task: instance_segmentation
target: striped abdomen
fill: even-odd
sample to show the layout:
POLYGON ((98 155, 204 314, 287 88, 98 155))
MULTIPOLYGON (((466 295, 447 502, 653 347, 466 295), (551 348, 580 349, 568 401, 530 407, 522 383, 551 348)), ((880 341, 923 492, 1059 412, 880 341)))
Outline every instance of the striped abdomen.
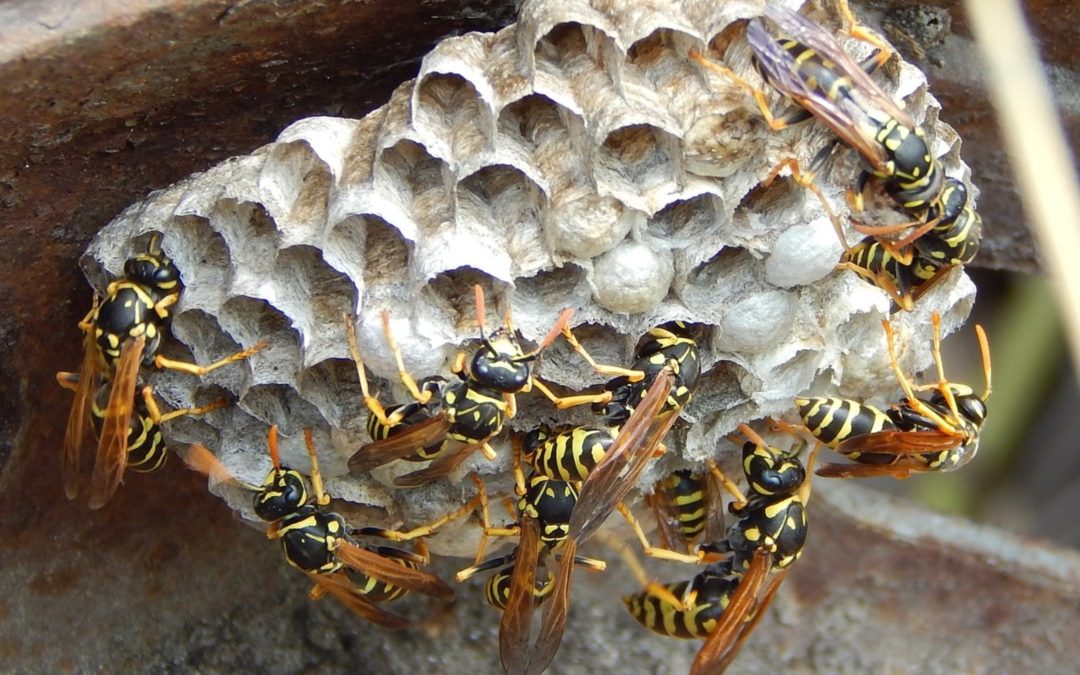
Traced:
MULTIPOLYGON (((712 631, 738 585, 738 578, 729 576, 719 576, 705 572, 695 578, 698 593, 694 603, 689 605, 687 611, 681 611, 669 603, 643 592, 623 597, 623 601, 631 615, 641 624, 653 632, 670 637, 682 639, 706 638, 712 631)), ((664 585, 674 596, 683 598, 689 581, 664 585)))
POLYGON ((606 454, 614 440, 610 430, 596 427, 578 427, 549 436, 537 449, 532 461, 535 470, 542 475, 559 480, 576 482, 585 480, 593 469, 606 454))
POLYGON ((873 406, 867 405, 854 400, 828 397, 795 398, 796 407, 807 429, 820 441, 834 450, 841 442, 858 436, 896 428, 894 424, 887 414, 873 406))

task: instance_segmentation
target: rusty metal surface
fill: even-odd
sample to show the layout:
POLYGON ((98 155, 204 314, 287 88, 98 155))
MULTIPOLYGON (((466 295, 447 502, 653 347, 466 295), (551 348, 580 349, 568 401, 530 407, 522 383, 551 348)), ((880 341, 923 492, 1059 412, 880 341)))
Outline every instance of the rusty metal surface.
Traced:
MULTIPOLYGON (((306 602, 302 583, 257 532, 241 527, 203 490, 202 481, 174 466, 162 474, 131 479, 107 510, 92 513, 61 496, 58 451, 69 396, 52 383, 54 370, 78 364, 76 324, 91 299, 74 262, 93 232, 124 207, 154 189, 268 141, 290 121, 313 114, 363 115, 415 70, 418 59, 437 39, 460 31, 493 28, 513 19, 510 3, 487 0, 316 3, 94 0, 43 2, 0 1, 0 241, 0 478, 0 598, 0 651, 7 667, 24 671, 159 670, 232 671, 263 663, 273 673, 318 667, 343 672, 363 664, 392 673, 433 663, 415 636, 391 639, 352 620, 332 604, 306 602)), ((854 524, 825 496, 817 506, 807 557, 792 575, 774 613, 747 646, 747 668, 779 643, 778 659, 791 669, 800 655, 824 669, 860 673, 867 668, 918 672, 910 652, 959 654, 956 668, 973 671, 1060 671, 1077 662, 1080 596, 1076 559, 1000 533, 954 525, 951 529, 906 507, 859 498, 841 508, 889 516, 893 526, 854 524), (903 540, 890 533, 901 521, 924 527, 927 537, 903 540)), ((933 91, 946 104, 942 117, 959 129, 982 196, 988 234, 982 265, 1032 270, 1037 263, 979 83, 971 81, 974 49, 954 3, 937 3, 952 8, 953 29, 927 60, 933 91)), ((687 663, 692 646, 637 634, 628 618, 597 601, 589 612, 597 626, 572 637, 565 672, 615 666, 616 647, 588 648, 607 631, 634 641, 627 654, 670 648, 672 666, 687 663)), ((492 620, 474 596, 428 630, 444 630, 447 649, 480 672, 494 671, 492 620)), ((1047 57, 1060 68, 1076 67, 1074 7, 1063 1, 1030 3, 1047 57)), ((1066 126, 1077 139, 1076 111, 1066 108, 1066 126)), ((611 597, 599 586, 594 597, 586 587, 581 599, 611 597)), ((872 3, 885 10, 914 2, 872 3)), ((1075 90, 1061 89, 1062 101, 1075 100, 1075 90)))

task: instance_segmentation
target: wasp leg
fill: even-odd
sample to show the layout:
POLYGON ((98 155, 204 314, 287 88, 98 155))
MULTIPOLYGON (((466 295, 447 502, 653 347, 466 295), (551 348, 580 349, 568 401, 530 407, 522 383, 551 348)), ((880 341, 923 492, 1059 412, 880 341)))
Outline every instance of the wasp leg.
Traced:
POLYGON ((683 601, 662 585, 654 580, 650 580, 641 562, 630 547, 626 543, 603 530, 599 530, 593 535, 604 544, 616 552, 622 559, 624 563, 631 573, 648 594, 670 604, 680 611, 686 611, 687 608, 683 601))
POLYGON ((569 327, 565 327, 562 331, 563 336, 571 346, 590 366, 596 373, 610 377, 625 377, 629 378, 630 382, 638 382, 644 379, 645 373, 639 370, 630 369, 598 363, 593 358, 578 340, 569 327))
POLYGON ((907 289, 902 289, 898 287, 893 277, 884 271, 876 273, 850 261, 845 261, 838 264, 836 269, 852 271, 886 293, 886 294, 897 306, 905 311, 913 311, 916 297, 907 289))
POLYGON ((630 525, 642 546, 645 555, 654 558, 690 564, 700 564, 703 560, 705 555, 703 551, 696 555, 687 554, 665 548, 652 546, 638 520, 624 503, 620 502, 616 507, 630 525))
POLYGON ((848 243, 838 216, 822 191, 813 180, 814 176, 813 172, 806 172, 802 171, 797 160, 793 158, 789 158, 782 161, 775 166, 760 183, 764 187, 769 187, 783 169, 788 168, 791 172, 792 179, 798 184, 811 191, 821 203, 835 230, 839 239, 845 250, 851 250, 848 243))
MULTIPOLYGON (((955 425, 944 419, 938 412, 916 397, 912 383, 900 368, 896 352, 894 332, 890 323, 887 319, 882 322, 886 334, 890 363, 897 379, 903 391, 908 403, 915 411, 933 421, 937 428, 944 433, 952 435, 959 435, 960 433, 955 425)), ((935 327, 939 324, 940 318, 935 311, 934 316, 935 327)))
POLYGON ((425 404, 429 401, 432 395, 431 391, 421 391, 413 378, 408 372, 404 365, 401 349, 393 336, 389 321, 390 317, 388 310, 383 310, 381 317, 383 329, 387 342, 394 356, 400 380, 418 403, 425 404))
POLYGON ((394 426, 401 418, 393 419, 395 415, 387 415, 384 407, 376 396, 371 395, 367 378, 364 363, 359 351, 353 318, 347 314, 343 314, 344 321, 350 352, 356 366, 363 397, 366 406, 371 414, 375 415, 382 424, 387 427, 394 426))
POLYGON ((398 531, 372 527, 359 528, 354 533, 367 536, 375 536, 397 542, 408 541, 431 535, 444 525, 452 521, 462 518, 479 509, 482 521, 482 529, 481 540, 477 555, 477 562, 482 558, 486 545, 486 541, 489 534, 488 519, 489 503, 486 491, 486 486, 480 478, 473 473, 472 477, 477 486, 477 494, 459 508, 434 520, 406 531, 398 531))
POLYGON ((214 410, 223 408, 228 405, 228 400, 224 398, 218 399, 204 406, 181 408, 162 414, 153 395, 153 390, 151 386, 147 385, 140 391, 151 420, 156 424, 160 424, 164 422, 184 416, 194 416, 201 415, 214 410))
MULTIPOLYGON (((323 480, 318 465, 317 454, 313 439, 313 431, 309 428, 305 428, 303 433, 305 444, 311 463, 310 478, 314 495, 316 499, 316 503, 321 506, 329 505, 330 499, 329 495, 325 493, 323 480)), ((276 444, 276 434, 275 436, 275 446, 276 444)))
MULTIPOLYGON (((871 33, 860 24, 850 8, 847 0, 838 0, 838 10, 847 22, 849 26, 847 32, 853 38, 865 42, 878 49, 877 53, 870 58, 877 64, 873 69, 866 72, 872 72, 883 65, 892 57, 893 51, 890 45, 879 37, 871 33)), ((863 66, 866 70, 869 66, 864 62, 863 66)))
POLYGON ((727 67, 713 61, 697 50, 691 50, 688 55, 700 65, 719 73, 750 94, 755 101, 765 121, 773 131, 780 131, 810 118, 809 114, 804 110, 795 106, 778 116, 773 114, 768 104, 764 90, 756 87, 727 67))
POLYGON ((154 364, 157 368, 174 370, 201 377, 223 366, 246 359, 270 345, 267 340, 263 340, 249 348, 236 353, 205 366, 172 359, 159 355, 155 357, 154 364))

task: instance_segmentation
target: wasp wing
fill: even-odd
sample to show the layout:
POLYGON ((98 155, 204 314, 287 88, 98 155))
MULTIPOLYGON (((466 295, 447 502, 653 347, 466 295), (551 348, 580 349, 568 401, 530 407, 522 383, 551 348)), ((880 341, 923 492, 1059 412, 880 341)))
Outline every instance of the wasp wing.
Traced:
POLYGON ((529 659, 529 642, 532 618, 536 604, 534 598, 535 576, 539 553, 539 529, 534 520, 523 514, 520 525, 521 533, 515 555, 515 561, 510 582, 510 588, 500 623, 499 640, 500 660, 504 670, 513 675, 524 673, 529 659))
POLYGON ((725 510, 722 496, 725 492, 718 476, 710 469, 706 473, 704 484, 706 504, 706 521, 703 542, 707 544, 718 542, 726 536, 725 517, 725 510))
POLYGON ((912 472, 924 472, 928 470, 927 464, 923 464, 918 466, 893 464, 861 464, 857 463, 843 464, 830 463, 822 466, 815 472, 817 476, 829 478, 857 478, 890 476, 897 479, 907 479, 912 472))
POLYGON ((356 586, 341 572, 326 574, 312 574, 308 575, 317 586, 333 596, 350 610, 367 620, 385 627, 399 630, 408 627, 409 623, 406 619, 390 612, 383 610, 364 597, 356 586))
POLYGON ((731 651, 741 645, 742 630, 754 606, 759 594, 772 566, 772 554, 764 548, 760 548, 755 551, 754 557, 709 636, 706 640, 691 666, 690 675, 715 675, 722 673, 727 663, 735 656, 731 651))
MULTIPOLYGON (((747 40, 755 55, 759 67, 773 86, 819 119, 862 155, 869 165, 879 171, 886 171, 888 158, 883 146, 874 140, 874 134, 878 126, 863 109, 849 101, 842 105, 832 100, 822 91, 813 86, 798 73, 798 65, 793 55, 779 44, 776 37, 770 34, 759 20, 754 20, 747 26, 747 40)), ((834 42, 832 49, 825 53, 839 52, 847 62, 852 61, 834 42)), ((786 30, 790 22, 770 16, 786 30)), ((816 29, 814 25, 799 15, 791 13, 796 17, 816 29)), ((880 91, 867 77, 874 89, 880 91)), ((902 112, 898 119, 906 119, 902 112)), ((897 107, 890 100, 891 108, 897 107)), ((856 65, 855 70, 863 73, 856 65)))
POLYGON ((870 105, 892 117, 904 125, 913 128, 915 124, 906 111, 873 80, 864 68, 853 59, 850 54, 839 45, 833 35, 806 17, 789 9, 774 4, 766 6, 765 15, 776 23, 784 33, 801 43, 814 49, 820 56, 832 62, 839 71, 851 81, 856 93, 860 96, 865 97, 870 105))
POLYGON ((454 592, 443 580, 432 574, 403 565, 377 553, 348 542, 342 541, 334 552, 339 560, 349 567, 384 582, 406 590, 418 592, 438 599, 445 602, 453 602, 454 592))
POLYGON ((444 412, 430 418, 388 438, 363 445, 348 461, 350 472, 355 475, 362 475, 386 463, 411 456, 420 448, 424 448, 445 437, 450 428, 450 424, 444 412))
POLYGON ((670 550, 679 550, 685 552, 686 547, 684 539, 678 525, 678 518, 676 509, 670 494, 664 487, 658 483, 655 488, 653 493, 645 499, 652 509, 656 523, 660 546, 670 550))
POLYGON ((836 452, 841 454, 864 453, 890 454, 900 456, 938 452, 956 447, 962 444, 964 437, 938 430, 903 431, 893 429, 857 436, 846 440, 836 446, 836 452))
POLYGON ((68 499, 74 499, 78 495, 81 452, 90 422, 90 407, 99 385, 100 375, 95 364, 96 348, 93 328, 84 331, 83 358, 80 366, 78 383, 75 389, 75 394, 69 414, 65 431, 62 460, 62 477, 65 493, 68 499))
POLYGON ((603 458, 592 471, 583 484, 569 524, 569 537, 580 543, 586 540, 606 519, 615 507, 635 485, 638 477, 652 456, 654 451, 678 416, 678 410, 658 416, 667 398, 673 379, 669 370, 665 369, 658 373, 647 394, 623 427, 603 458))
POLYGON ((138 338, 126 338, 117 361, 107 406, 104 412, 97 456, 91 479, 90 493, 88 502, 91 509, 100 508, 112 497, 122 480, 127 461, 128 440, 136 393, 137 380, 146 340, 141 334, 138 338))
POLYGON ((544 608, 541 629, 536 641, 530 653, 526 675, 539 675, 550 666, 559 648, 568 618, 569 601, 577 547, 577 541, 568 538, 563 545, 558 573, 552 585, 550 596, 544 608))
POLYGON ((469 457, 476 450, 483 445, 483 441, 466 445, 446 455, 436 459, 426 468, 397 477, 394 481, 395 485, 402 487, 416 487, 428 484, 450 473, 469 457))

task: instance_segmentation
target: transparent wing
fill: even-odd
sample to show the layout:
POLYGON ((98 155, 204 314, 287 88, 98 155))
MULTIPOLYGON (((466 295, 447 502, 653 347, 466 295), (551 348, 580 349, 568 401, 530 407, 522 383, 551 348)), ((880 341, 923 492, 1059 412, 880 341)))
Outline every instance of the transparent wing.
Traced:
POLYGON ((673 380, 669 370, 665 369, 658 373, 646 396, 622 428, 608 451, 583 483, 569 526, 569 537, 580 543, 586 540, 606 519, 615 507, 634 486, 641 472, 652 457, 654 451, 678 416, 678 410, 657 417, 666 400, 673 380))
POLYGON ((479 442, 464 446, 448 455, 435 459, 430 465, 423 469, 397 477, 394 481, 395 485, 403 487, 415 487, 427 484, 450 473, 469 457, 477 449, 484 443, 479 442))
POLYGON ((567 539, 562 548, 562 557, 550 596, 544 607, 541 629, 530 655, 526 675, 538 675, 548 668, 554 659, 562 640, 568 618, 569 601, 577 547, 577 542, 572 539, 567 539))
POLYGON ((535 603, 533 596, 536 568, 539 552, 539 531, 535 521, 524 515, 521 521, 521 534, 516 552, 516 557, 510 583, 510 590, 500 623, 499 640, 500 660, 505 672, 512 674, 519 674, 524 672, 529 659, 529 644, 530 632, 535 603))
POLYGON ((447 419, 445 413, 440 413, 425 421, 412 426, 408 429, 383 440, 366 444, 359 449, 348 461, 350 472, 355 475, 362 475, 377 467, 392 461, 409 457, 419 448, 424 448, 445 437, 450 428, 450 423, 447 419))
POLYGON ((706 640, 691 666, 690 675, 715 675, 722 672, 726 665, 734 656, 731 650, 741 645, 744 625, 753 609, 760 591, 769 573, 772 563, 772 553, 762 548, 755 551, 754 557, 731 597, 715 627, 706 640))
POLYGON ((90 406, 100 383, 100 377, 95 364, 95 353, 96 347, 92 329, 84 333, 83 357, 79 372, 79 378, 66 426, 63 448, 62 463, 62 477, 65 493, 68 499, 73 499, 79 494, 79 473, 82 447, 86 440, 86 432, 90 424, 90 406))
MULTIPOLYGON (((867 115, 867 111, 849 101, 842 105, 810 85, 798 72, 798 66, 792 54, 779 45, 776 37, 769 34, 760 21, 750 21, 747 30, 747 39, 757 59, 759 66, 773 86, 819 119, 862 155, 870 166, 877 170, 885 170, 888 159, 885 150, 872 136, 877 124, 867 115)), ((845 54, 845 60, 852 60, 836 45, 834 50, 845 54)), ((880 90, 870 81, 876 92, 880 90)), ((891 109, 897 107, 890 102, 891 109)), ((855 71, 861 72, 857 65, 855 71)), ((800 15, 794 15, 805 21, 800 15)))
POLYGON ((442 579, 430 573, 404 566, 393 560, 351 543, 342 541, 335 551, 336 556, 347 566, 384 582, 407 590, 421 593, 438 599, 445 602, 453 602, 454 592, 442 579))
POLYGON ((145 346, 145 336, 126 339, 118 358, 107 406, 104 412, 97 456, 91 479, 89 506, 94 509, 100 508, 112 497, 122 480, 127 460, 128 438, 135 399, 138 374, 145 346))
POLYGON ((329 574, 308 574, 309 578, 319 587, 333 596, 350 610, 367 620, 391 629, 403 629, 409 626, 409 622, 404 618, 381 609, 363 596, 355 585, 341 571, 329 574))
POLYGON ((907 455, 937 452, 957 447, 963 442, 964 437, 937 430, 909 431, 886 430, 850 438, 837 445, 836 451, 841 454, 860 453, 874 453, 898 455, 907 455))

